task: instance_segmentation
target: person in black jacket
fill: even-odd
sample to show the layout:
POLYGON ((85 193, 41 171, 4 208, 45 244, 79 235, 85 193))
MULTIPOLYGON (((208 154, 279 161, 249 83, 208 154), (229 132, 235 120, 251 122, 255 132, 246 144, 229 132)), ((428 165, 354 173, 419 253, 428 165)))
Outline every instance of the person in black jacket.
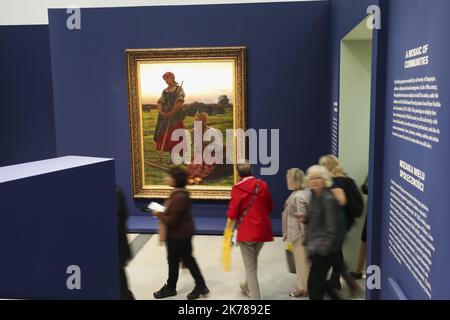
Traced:
MULTIPOLYGON (((347 185, 349 178, 345 172, 338 158, 332 155, 324 155, 319 160, 319 164, 327 168, 331 175, 332 179, 332 185, 330 189, 332 193, 337 200, 339 205, 339 211, 344 214, 343 216, 345 223, 344 239, 354 224, 355 220, 353 216, 349 212, 347 193, 347 185)), ((358 284, 352 276, 345 262, 342 247, 341 247, 339 251, 338 257, 335 261, 328 284, 330 287, 337 290, 341 289, 340 277, 342 276, 350 290, 352 296, 356 297, 360 295, 362 291, 358 284)), ((337 294, 334 298, 338 298, 337 294)))
MULTIPOLYGON (((366 216, 364 226, 362 230, 361 237, 361 241, 359 251, 358 261, 356 269, 354 272, 352 270, 351 275, 356 279, 361 279, 363 275, 363 271, 366 260, 366 250, 367 228, 367 214, 366 216)), ((367 176, 362 186, 361 185, 361 190, 363 194, 368 195, 368 176, 367 176)))
POLYGON ((117 185, 116 190, 116 208, 118 220, 118 242, 119 247, 120 287, 120 295, 122 300, 133 300, 135 299, 132 292, 128 287, 128 283, 126 274, 125 269, 128 263, 131 259, 131 252, 128 244, 127 235, 127 226, 128 213, 126 207, 123 193, 117 185))
POLYGON ((300 219, 305 223, 305 243, 311 263, 310 273, 308 279, 308 290, 311 300, 322 300, 327 287, 326 278, 329 270, 336 260, 342 243, 344 231, 344 222, 338 209, 338 202, 328 189, 332 183, 330 174, 326 168, 319 165, 311 166, 307 171, 307 182, 312 194, 311 200, 307 207, 306 215, 300 219))
POLYGON ((174 188, 166 202, 166 208, 164 212, 153 212, 167 228, 167 236, 166 241, 169 276, 167 281, 160 290, 154 292, 155 299, 161 299, 177 295, 176 286, 178 281, 180 261, 188 268, 195 281, 195 287, 187 296, 187 300, 194 300, 199 298, 208 296, 209 290, 196 260, 192 254, 192 239, 195 233, 195 227, 192 215, 191 203, 189 197, 189 193, 186 187, 188 177, 186 171, 178 167, 173 167, 169 169, 167 178, 169 186, 174 188))

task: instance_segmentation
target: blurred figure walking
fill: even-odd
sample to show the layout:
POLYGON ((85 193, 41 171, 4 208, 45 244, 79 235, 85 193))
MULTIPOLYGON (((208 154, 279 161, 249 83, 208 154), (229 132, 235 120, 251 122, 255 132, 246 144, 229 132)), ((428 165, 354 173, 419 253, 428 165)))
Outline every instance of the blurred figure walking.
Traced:
POLYGON ((296 167, 288 170, 286 177, 288 189, 292 191, 290 195, 286 201, 282 215, 282 221, 283 241, 293 244, 293 250, 295 261, 295 265, 297 277, 297 290, 289 294, 292 297, 304 297, 308 296, 307 287, 307 283, 309 271, 309 263, 306 250, 304 243, 305 239, 304 226, 300 220, 301 216, 306 215, 306 208, 311 198, 311 191, 306 188, 304 172, 296 167))
POLYGON ((116 185, 116 207, 118 222, 119 259, 120 275, 120 292, 121 300, 135 300, 133 293, 129 290, 127 278, 126 273, 126 267, 128 263, 132 257, 128 242, 127 235, 127 230, 128 210, 127 212, 124 196, 122 190, 116 185))
MULTIPOLYGON (((359 214, 362 214, 363 208, 363 202, 362 197, 359 192, 353 181, 345 172, 338 158, 332 155, 327 155, 319 158, 319 164, 327 168, 332 177, 332 182, 331 191, 339 203, 340 212, 343 213, 344 223, 345 228, 343 237, 345 240, 345 237, 355 223, 355 216, 354 211, 359 211, 359 214)), ((341 246, 338 257, 333 266, 333 270, 328 284, 334 289, 341 289, 340 276, 342 275, 352 294, 352 296, 358 296, 362 291, 362 290, 350 273, 346 264, 345 263, 343 252, 341 246)))
MULTIPOLYGON (((363 272, 366 261, 366 251, 367 229, 367 215, 366 213, 365 222, 362 230, 361 237, 361 241, 359 251, 357 266, 355 271, 354 272, 350 272, 354 279, 361 279, 363 276, 363 272)), ((361 185, 361 190, 363 194, 368 195, 368 176, 367 176, 362 186, 361 185)))
POLYGON ((165 285, 158 291, 153 294, 156 299, 160 299, 177 295, 176 286, 179 274, 180 260, 188 268, 195 281, 195 286, 192 292, 187 295, 187 300, 192 300, 197 299, 202 296, 206 296, 210 293, 196 261, 192 254, 192 238, 195 231, 195 227, 191 211, 191 203, 189 197, 189 192, 185 189, 188 179, 186 171, 178 167, 172 167, 168 172, 167 182, 169 186, 175 188, 166 202, 166 206, 165 212, 154 212, 154 215, 160 218, 161 222, 166 225, 166 242, 169 273, 168 279, 165 285))
POLYGON ((311 300, 322 300, 327 287, 326 280, 328 271, 334 263, 336 259, 342 243, 342 232, 337 200, 328 189, 332 184, 331 176, 327 169, 322 166, 317 165, 310 167, 307 171, 307 183, 312 192, 311 200, 307 208, 306 216, 302 216, 301 219, 306 225, 305 233, 306 237, 305 242, 311 263, 311 266, 308 281, 308 291, 311 300))

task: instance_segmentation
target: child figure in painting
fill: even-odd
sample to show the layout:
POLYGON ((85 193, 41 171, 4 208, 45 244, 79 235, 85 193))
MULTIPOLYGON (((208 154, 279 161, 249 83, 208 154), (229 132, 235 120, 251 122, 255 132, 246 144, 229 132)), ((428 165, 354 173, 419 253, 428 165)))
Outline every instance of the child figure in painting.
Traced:
MULTIPOLYGON (((213 163, 209 164, 205 162, 203 158, 201 163, 195 163, 193 158, 191 163, 187 167, 187 172, 189 179, 189 184, 201 184, 204 179, 209 176, 214 170, 217 164, 213 163)), ((208 129, 214 131, 213 134, 215 136, 221 135, 221 132, 217 129, 208 126, 208 114, 205 112, 197 113, 194 119, 195 122, 201 122, 202 126, 202 137, 208 129)), ((212 141, 202 141, 202 152, 209 144, 217 144, 218 147, 223 149, 221 142, 215 141, 213 137, 212 141)), ((194 133, 191 134, 194 135, 194 133)))
POLYGON ((154 136, 154 140, 156 144, 156 148, 162 156, 162 152, 171 152, 174 146, 178 144, 178 141, 171 141, 171 136, 173 131, 180 128, 184 129, 183 121, 185 116, 183 110, 182 110, 185 97, 185 93, 183 89, 175 80, 175 75, 171 72, 166 72, 163 76, 164 81, 167 83, 168 87, 164 89, 158 102, 158 108, 159 112, 154 136))

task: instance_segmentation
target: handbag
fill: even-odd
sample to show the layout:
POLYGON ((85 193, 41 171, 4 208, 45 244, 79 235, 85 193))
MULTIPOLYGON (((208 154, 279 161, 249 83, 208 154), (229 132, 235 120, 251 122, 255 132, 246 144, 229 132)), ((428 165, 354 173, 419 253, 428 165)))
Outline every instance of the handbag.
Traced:
POLYGON ((292 250, 292 245, 291 247, 287 246, 289 247, 285 249, 286 256, 288 268, 288 272, 296 274, 295 259, 294 254, 292 250))

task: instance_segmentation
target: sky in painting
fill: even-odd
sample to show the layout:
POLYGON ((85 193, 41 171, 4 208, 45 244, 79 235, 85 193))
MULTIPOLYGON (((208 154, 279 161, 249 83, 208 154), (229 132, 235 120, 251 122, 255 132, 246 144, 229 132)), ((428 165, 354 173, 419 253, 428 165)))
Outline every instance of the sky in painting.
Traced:
POLYGON ((151 62, 147 61, 139 63, 139 74, 141 85, 141 100, 143 104, 156 104, 162 92, 168 86, 162 78, 162 76, 165 72, 169 71, 175 74, 175 79, 180 85, 183 81, 183 88, 186 94, 185 103, 199 102, 208 103, 217 103, 219 95, 227 95, 230 101, 233 101, 234 75, 234 64, 232 60, 223 61, 194 61, 188 62, 184 61, 180 62, 151 62))

